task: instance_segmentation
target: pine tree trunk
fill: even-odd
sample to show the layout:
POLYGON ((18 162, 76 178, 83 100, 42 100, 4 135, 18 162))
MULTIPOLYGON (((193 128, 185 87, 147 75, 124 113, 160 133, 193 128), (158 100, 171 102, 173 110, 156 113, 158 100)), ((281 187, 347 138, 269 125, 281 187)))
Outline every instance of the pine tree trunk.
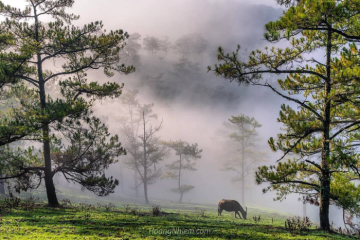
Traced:
POLYGON ((183 195, 183 192, 181 190, 181 174, 182 162, 182 158, 180 153, 179 168, 178 176, 179 174, 178 179, 178 188, 181 194, 179 201, 181 203, 183 195))
POLYGON ((44 142, 43 147, 44 152, 45 168, 45 185, 47 193, 48 202, 49 206, 54 207, 60 206, 56 195, 56 192, 53 180, 53 174, 51 168, 50 146, 49 137, 49 128, 50 127, 46 126, 43 127, 43 131, 44 142))
POLYGON ((121 160, 120 162, 120 181, 121 189, 121 193, 124 194, 123 178, 123 166, 121 160))
POLYGON ((320 193, 320 226, 322 230, 326 231, 330 231, 329 213, 330 199, 330 172, 328 164, 329 159, 330 155, 330 126, 331 114, 330 116, 331 108, 330 96, 331 86, 331 54, 332 44, 331 42, 332 32, 328 30, 327 39, 327 57, 326 64, 327 78, 325 82, 325 87, 324 91, 325 95, 324 108, 324 120, 323 122, 324 128, 322 148, 321 165, 322 170, 321 171, 320 184, 321 188, 320 193))
POLYGON ((241 200, 242 206, 245 206, 245 161, 244 146, 242 149, 242 174, 241 178, 242 186, 242 190, 241 192, 242 196, 241 200))
POLYGON ((180 195, 179 203, 183 202, 182 201, 183 196, 183 192, 181 192, 181 197, 180 195))
POLYGON ((244 178, 242 181, 242 199, 241 197, 242 206, 245 206, 245 196, 244 198, 245 194, 245 189, 244 178))
POLYGON ((143 182, 144 188, 144 195, 146 204, 149 204, 148 195, 148 190, 147 175, 147 170, 145 166, 144 167, 144 178, 143 182))
POLYGON ((321 184, 320 204, 320 225, 321 229, 326 231, 330 231, 329 211, 330 201, 330 177, 329 173, 325 174, 323 173, 321 184))
MULTIPOLYGON (((5 180, 0 180, 0 193, 1 195, 5 195, 5 180)), ((1 176, 2 176, 1 172, 0 175, 1 176)))
MULTIPOLYGON (((51 164, 50 141, 49 126, 47 125, 42 128, 43 138, 43 154, 45 165, 45 185, 47 193, 48 202, 49 206, 55 207, 60 205, 59 204, 56 194, 55 187, 53 181, 53 174, 51 164)), ((42 63, 38 64, 39 83, 40 89, 40 100, 42 109, 46 109, 46 100, 45 85, 44 81, 42 77, 42 71, 41 64, 42 63)), ((41 57, 38 55, 39 62, 41 61, 41 57)))
POLYGON ((146 128, 145 115, 143 110, 143 127, 144 125, 143 134, 143 141, 144 147, 143 145, 144 161, 144 177, 143 181, 144 187, 144 193, 145 201, 148 205, 149 203, 147 192, 147 167, 148 169, 147 162, 147 152, 146 143, 147 145, 146 136, 146 128))
POLYGON ((134 176, 135 190, 135 194, 138 199, 139 197, 139 190, 138 186, 139 188, 138 183, 138 173, 136 169, 134 171, 134 176))
MULTIPOLYGON (((50 141, 49 126, 47 125, 42 128, 43 138, 43 154, 45 165, 45 185, 47 193, 48 202, 49 206, 55 207, 60 205, 57 199, 55 188, 53 181, 53 176, 51 164, 50 141)), ((41 64, 40 62, 38 65, 39 82, 40 90, 40 100, 42 109, 46 109, 46 100, 45 85, 44 81, 42 77, 42 71, 41 64)), ((38 56, 39 62, 41 61, 41 58, 39 54, 38 56)))
MULTIPOLYGON (((55 207, 59 205, 56 194, 55 187, 53 181, 53 175, 51 165, 50 147, 49 130, 49 126, 47 125, 42 128, 43 138, 43 153, 45 164, 45 184, 47 193, 48 201, 49 206, 55 207)), ((46 101, 45 82, 43 78, 42 63, 42 58, 39 52, 37 55, 37 70, 39 85, 39 91, 41 107, 44 110, 46 107, 46 101)), ((36 7, 34 7, 35 33, 35 38, 38 43, 40 43, 39 36, 39 27, 38 16, 36 11, 36 7)))
POLYGON ((148 196, 147 191, 147 186, 148 188, 147 183, 148 182, 144 181, 144 195, 146 204, 149 204, 148 196))

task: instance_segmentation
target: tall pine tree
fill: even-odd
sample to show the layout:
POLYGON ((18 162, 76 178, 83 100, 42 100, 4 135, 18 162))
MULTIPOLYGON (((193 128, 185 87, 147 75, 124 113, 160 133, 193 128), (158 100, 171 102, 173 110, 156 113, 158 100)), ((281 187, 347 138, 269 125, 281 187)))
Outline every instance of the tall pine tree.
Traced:
MULTIPOLYGON (((42 155, 44 166, 30 167, 21 170, 35 170, 43 172, 49 205, 54 207, 59 205, 56 195, 53 177, 57 172, 52 169, 51 144, 59 141, 51 139, 50 130, 60 131, 64 126, 64 134, 74 140, 73 144, 80 140, 76 133, 69 130, 73 124, 80 131, 86 131, 84 137, 88 137, 87 142, 94 136, 101 133, 107 134, 107 130, 96 119, 92 117, 90 108, 94 99, 106 97, 115 97, 120 95, 122 86, 116 83, 106 83, 101 85, 96 82, 89 82, 86 78, 86 71, 90 70, 103 69, 106 76, 113 76, 114 72, 129 73, 135 69, 119 64, 119 53, 123 46, 124 39, 129 36, 121 30, 106 32, 103 28, 102 22, 98 21, 79 27, 72 25, 73 21, 79 19, 77 15, 66 13, 65 9, 73 6, 75 0, 28 0, 26 7, 22 10, 7 6, 0 2, 1 15, 8 17, 0 24, 1 31, 14 37, 15 44, 11 50, 20 55, 30 56, 24 62, 27 66, 26 70, 14 75, 14 77, 30 84, 35 90, 38 100, 37 104, 28 105, 28 109, 32 114, 25 115, 25 119, 33 117, 32 122, 37 123, 36 126, 41 126, 43 148, 42 155), (63 97, 54 99, 46 92, 46 86, 52 81, 59 81, 63 97), (60 70, 47 69, 48 63, 61 62, 60 70), (87 130, 81 128, 81 121, 87 122, 87 130), (42 22, 43 17, 54 19, 50 22, 42 22), (49 125, 49 116, 56 116, 53 120, 53 124, 49 125)), ((61 170, 70 172, 75 169, 78 174, 86 170, 86 164, 94 171, 95 164, 86 163, 85 158, 79 157, 75 160, 84 162, 67 167, 63 165, 61 170)), ((88 186, 97 184, 105 186, 106 179, 98 176, 99 174, 91 174, 85 179, 74 177, 77 181, 88 186)), ((97 190, 99 194, 109 193, 114 184, 108 189, 97 190)), ((117 137, 111 139, 110 145, 116 147, 117 137)), ((106 143, 100 138, 101 140, 94 145, 106 143)), ((18 62, 17 58, 9 61, 18 62)), ((74 146, 74 148, 83 149, 82 147, 74 146)), ((71 159, 70 163, 74 163, 75 159, 71 159)), ((99 165, 101 156, 99 161, 94 161, 99 165)))
POLYGON ((198 148, 198 144, 190 144, 186 142, 180 140, 178 141, 173 141, 163 142, 164 145, 173 150, 179 159, 174 161, 170 164, 166 165, 167 170, 165 173, 164 178, 176 179, 178 183, 178 186, 170 190, 181 195, 179 201, 181 203, 184 194, 188 192, 194 188, 194 186, 185 184, 181 185, 181 181, 183 178, 183 171, 196 171, 195 165, 197 159, 201 158, 201 154, 202 150, 198 148))
POLYGON ((228 171, 235 173, 235 177, 231 179, 234 182, 241 182, 241 204, 245 205, 245 184, 251 184, 253 181, 252 177, 259 163, 265 161, 266 153, 259 151, 259 146, 258 129, 263 126, 254 118, 242 114, 238 116, 232 116, 228 121, 224 123, 224 131, 228 140, 225 150, 226 152, 226 157, 221 170, 228 171))
POLYGON ((279 20, 267 23, 265 37, 268 42, 286 44, 287 48, 266 47, 264 51, 258 50, 251 52, 249 60, 238 60, 239 48, 232 54, 225 53, 220 47, 218 56, 220 63, 209 69, 231 81, 234 80, 241 84, 263 86, 285 99, 298 105, 297 109, 293 109, 291 106, 282 104, 278 121, 285 125, 285 133, 279 133, 276 139, 270 138, 269 145, 274 151, 283 151, 283 157, 280 158, 277 166, 264 166, 258 169, 256 180, 259 183, 268 182, 271 185, 263 191, 276 190, 281 200, 289 193, 301 193, 307 195, 307 199, 320 199, 320 225, 323 230, 330 231, 329 208, 331 202, 346 209, 359 211, 360 190, 355 183, 359 180, 360 157, 358 153, 360 136, 358 132, 360 125, 359 92, 360 67, 359 68, 360 55, 357 47, 360 38, 360 0, 280 0, 278 2, 286 7, 283 16, 279 20), (273 83, 263 80, 262 74, 288 74, 284 79, 278 79, 278 84, 283 91, 276 89, 273 83), (291 155, 295 158, 286 162, 279 161, 291 155), (324 58, 314 53, 321 52, 324 58))

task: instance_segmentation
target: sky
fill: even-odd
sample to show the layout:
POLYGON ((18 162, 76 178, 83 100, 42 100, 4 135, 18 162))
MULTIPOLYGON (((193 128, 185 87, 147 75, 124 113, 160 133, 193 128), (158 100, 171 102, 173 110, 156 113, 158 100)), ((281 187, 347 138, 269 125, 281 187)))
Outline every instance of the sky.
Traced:
MULTIPOLYGON (((215 10, 210 5, 218 5, 222 8, 233 5, 232 2, 240 4, 260 4, 273 7, 278 6, 275 0, 200 0, 155 0, 151 1, 147 0, 104 0, 100 1, 88 0, 77 0, 74 5, 72 11, 81 16, 80 23, 86 23, 90 21, 102 20, 107 28, 113 29, 120 27, 126 31, 131 32, 141 32, 144 34, 152 34, 159 35, 164 34, 174 36, 178 36, 185 31, 189 32, 198 30, 195 28, 205 20, 203 12, 215 10), (175 11, 168 9, 177 9, 175 11)), ((10 4, 15 7, 23 7, 24 0, 4 0, 4 4, 10 4)), ((213 12, 213 15, 219 14, 219 12, 213 12)))

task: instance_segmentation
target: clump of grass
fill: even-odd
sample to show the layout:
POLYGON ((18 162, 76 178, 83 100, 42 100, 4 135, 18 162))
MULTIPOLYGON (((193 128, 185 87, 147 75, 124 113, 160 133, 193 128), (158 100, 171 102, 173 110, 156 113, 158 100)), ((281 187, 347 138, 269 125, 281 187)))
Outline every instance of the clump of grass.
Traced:
POLYGON ((109 212, 114 210, 115 209, 115 205, 112 203, 108 203, 110 204, 105 204, 104 207, 106 212, 109 212))
POLYGON ((260 214, 258 217, 254 216, 253 219, 255 223, 261 222, 260 221, 261 219, 260 214))
POLYGON ((18 197, 14 197, 10 196, 12 197, 6 198, 4 200, 4 207, 8 209, 11 209, 19 207, 21 203, 21 199, 18 197))
POLYGON ((205 217, 205 214, 206 210, 205 209, 196 207, 195 210, 196 213, 202 217, 205 217))
POLYGON ((22 208, 27 211, 31 211, 35 208, 36 204, 39 200, 39 198, 31 196, 27 198, 22 202, 22 208))
POLYGON ((312 224, 308 217, 302 218, 298 216, 297 217, 289 218, 285 221, 285 229, 286 229, 290 232, 296 232, 294 231, 301 232, 309 232, 309 230, 312 225, 312 224))
POLYGON ((152 215, 155 216, 159 216, 161 212, 161 209, 159 205, 154 205, 152 208, 152 215))
POLYGON ((62 205, 65 206, 71 206, 72 204, 72 202, 67 198, 65 198, 61 200, 62 205))
POLYGON ((124 209, 126 213, 130 212, 131 208, 130 205, 126 204, 128 205, 123 205, 124 209))
POLYGON ((84 216, 86 220, 90 219, 91 217, 91 213, 86 213, 84 216))
POLYGON ((80 203, 79 205, 81 210, 87 210, 85 211, 94 210, 96 209, 95 205, 84 203, 80 203))
POLYGON ((32 196, 25 198, 24 200, 19 197, 14 196, 10 188, 9 189, 9 197, 7 198, 5 198, 0 207, 4 210, 11 210, 15 208, 17 208, 22 209, 26 211, 30 211, 33 210, 36 205, 36 202, 38 202, 39 198, 36 198, 32 196))

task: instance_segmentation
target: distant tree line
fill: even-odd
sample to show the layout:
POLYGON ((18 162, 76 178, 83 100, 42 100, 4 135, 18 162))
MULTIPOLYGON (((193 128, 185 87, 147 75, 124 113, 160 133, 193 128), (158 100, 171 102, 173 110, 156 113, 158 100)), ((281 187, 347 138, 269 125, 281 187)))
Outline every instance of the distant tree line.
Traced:
POLYGON ((121 61, 126 64, 135 66, 141 76, 140 79, 141 83, 138 87, 139 89, 145 86, 150 88, 156 98, 172 102, 185 95, 193 101, 200 104, 209 103, 216 104, 220 103, 224 105, 234 103, 239 97, 236 93, 225 89, 223 85, 213 86, 206 81, 209 76, 206 72, 201 69, 204 67, 201 63, 207 60, 210 55, 208 41, 199 34, 191 34, 185 35, 179 38, 172 43, 168 37, 160 38, 153 36, 148 36, 144 37, 141 44, 141 35, 138 33, 134 33, 126 40, 126 44, 122 52, 123 56, 121 61), (150 58, 153 63, 155 56, 162 60, 158 67, 159 69, 156 74, 152 75, 147 72, 142 72, 143 62, 150 58), (170 58, 163 57, 172 53, 178 56, 175 61, 170 58), (172 67, 165 71, 159 66, 164 66, 171 63, 172 67), (141 50, 145 50, 151 57, 145 55, 141 50))

